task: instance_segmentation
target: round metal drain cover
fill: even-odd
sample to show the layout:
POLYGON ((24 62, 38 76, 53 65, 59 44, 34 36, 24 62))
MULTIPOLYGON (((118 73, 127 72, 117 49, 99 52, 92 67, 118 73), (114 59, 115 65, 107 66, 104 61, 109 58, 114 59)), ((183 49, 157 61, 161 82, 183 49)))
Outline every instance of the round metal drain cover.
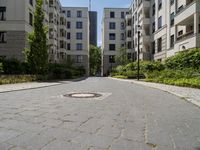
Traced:
POLYGON ((73 93, 64 95, 65 97, 78 98, 92 98, 101 97, 102 95, 101 94, 93 93, 73 93))

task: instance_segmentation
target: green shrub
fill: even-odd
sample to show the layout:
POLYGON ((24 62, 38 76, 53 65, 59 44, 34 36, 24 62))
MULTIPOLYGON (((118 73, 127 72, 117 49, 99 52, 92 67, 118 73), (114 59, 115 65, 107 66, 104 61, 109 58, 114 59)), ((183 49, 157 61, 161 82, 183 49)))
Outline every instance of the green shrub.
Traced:
POLYGON ((135 62, 134 62, 127 64, 124 68, 124 70, 128 71, 132 71, 137 70, 137 63, 135 62))
POLYGON ((28 75, 3 75, 5 76, 0 76, 0 85, 3 84, 11 84, 18 83, 29 82, 36 81, 37 79, 37 77, 36 76, 28 75))
POLYGON ((164 64, 160 63, 162 62, 154 61, 156 62, 143 62, 141 66, 141 70, 144 72, 147 72, 160 71, 164 70, 165 68, 164 64))
POLYGON ((119 75, 115 75, 117 76, 112 76, 113 78, 126 79, 127 79, 127 76, 119 75))
POLYGON ((65 64, 49 64, 48 75, 50 80, 51 79, 71 79, 75 77, 80 77, 85 75, 86 71, 85 71, 84 67, 75 67, 69 66, 65 64))
POLYGON ((3 69, 3 63, 0 62, 0 74, 4 72, 3 69))
POLYGON ((18 60, 13 58, 14 59, 11 59, 3 60, 3 69, 5 74, 21 74, 22 70, 21 64, 18 60))
POLYGON ((71 69, 70 69, 64 65, 62 64, 49 64, 48 71, 49 79, 71 79, 72 77, 72 73, 71 69))
POLYGON ((200 69, 200 48, 196 48, 198 49, 190 49, 186 51, 179 52, 178 54, 173 56, 169 58, 165 61, 165 64, 168 69, 182 69, 187 68, 200 69))

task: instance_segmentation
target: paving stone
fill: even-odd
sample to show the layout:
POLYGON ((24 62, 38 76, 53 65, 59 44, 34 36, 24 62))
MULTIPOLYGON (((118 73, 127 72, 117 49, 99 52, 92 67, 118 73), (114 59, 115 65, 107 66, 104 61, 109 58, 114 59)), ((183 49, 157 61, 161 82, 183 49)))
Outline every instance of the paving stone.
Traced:
POLYGON ((40 149, 49 143, 55 140, 55 138, 46 136, 42 134, 29 132, 26 132, 26 133, 17 137, 11 139, 7 142, 13 145, 19 146, 27 149, 34 150, 40 149))
POLYGON ((54 141, 53 141, 41 149, 42 150, 87 150, 87 149, 86 147, 82 147, 80 144, 68 142, 66 141, 56 140, 54 141))
POLYGON ((194 105, 183 100, 178 97, 163 91, 132 83, 113 80, 106 78, 90 78, 79 82, 72 82, 68 84, 62 84, 55 86, 37 89, 32 89, 6 93, 0 93, 0 150, 6 150, 10 148, 14 150, 22 149, 36 150, 43 149, 47 150, 51 149, 56 150, 109 150, 150 150, 154 149, 161 150, 184 150, 197 149, 200 144, 200 132, 199 128, 200 124, 200 109, 194 105), (83 92, 111 93, 109 95, 100 100, 89 99, 78 99, 64 98, 61 96, 74 91, 83 92), (155 143, 156 147, 152 147, 155 143))
POLYGON ((105 136, 93 134, 83 133, 79 134, 77 137, 76 136, 73 140, 77 142, 77 143, 81 143, 84 146, 92 146, 102 148, 109 148, 109 147, 111 144, 113 140, 113 138, 105 136))
POLYGON ((132 149, 137 150, 152 150, 152 147, 149 146, 144 143, 143 143, 132 141, 120 139, 120 140, 115 142, 110 149, 113 150, 134 150, 132 149))
POLYGON ((12 138, 21 135, 19 134, 23 134, 14 130, 2 128, 0 128, 0 143, 4 142, 12 138))

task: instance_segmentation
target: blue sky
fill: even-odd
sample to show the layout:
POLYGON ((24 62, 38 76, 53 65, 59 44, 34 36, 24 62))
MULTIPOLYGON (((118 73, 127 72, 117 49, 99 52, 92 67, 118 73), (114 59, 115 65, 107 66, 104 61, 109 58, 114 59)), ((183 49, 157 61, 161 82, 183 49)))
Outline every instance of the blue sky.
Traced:
MULTIPOLYGON (((98 12, 98 45, 102 44, 101 43, 101 23, 103 11, 104 6, 105 7, 123 7, 121 8, 125 7, 129 7, 132 1, 133 0, 92 0, 92 10, 93 10, 98 12)), ((88 7, 89 5, 89 0, 60 0, 63 6, 70 7, 70 6, 73 7, 88 7)))

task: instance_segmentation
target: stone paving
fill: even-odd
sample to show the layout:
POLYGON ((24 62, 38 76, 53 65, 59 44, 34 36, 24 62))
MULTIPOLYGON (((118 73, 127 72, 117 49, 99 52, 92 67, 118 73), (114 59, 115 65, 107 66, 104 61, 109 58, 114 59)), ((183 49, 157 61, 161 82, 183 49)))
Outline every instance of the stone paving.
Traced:
MULTIPOLYGON (((200 89, 190 88, 185 87, 181 87, 170 85, 161 84, 157 83, 146 82, 134 80, 127 80, 121 79, 117 79, 115 80, 125 81, 138 84, 154 88, 169 92, 170 93, 171 93, 180 97, 184 98, 190 102, 200 107, 200 89)), ((113 77, 112 79, 114 79, 113 77)))
POLYGON ((51 86, 59 85, 61 83, 53 82, 29 82, 31 83, 26 83, 10 84, 0 85, 0 93, 4 92, 15 91, 20 90, 31 89, 44 87, 51 86))
POLYGON ((174 95, 158 90, 136 84, 113 80, 106 78, 89 78, 79 82, 63 83, 55 86, 51 86, 42 88, 0 93, 0 150, 198 150, 200 147, 200 109, 194 105, 187 102, 174 95), (103 98, 98 99, 72 98, 61 96, 73 92, 94 92, 104 94, 103 98))

